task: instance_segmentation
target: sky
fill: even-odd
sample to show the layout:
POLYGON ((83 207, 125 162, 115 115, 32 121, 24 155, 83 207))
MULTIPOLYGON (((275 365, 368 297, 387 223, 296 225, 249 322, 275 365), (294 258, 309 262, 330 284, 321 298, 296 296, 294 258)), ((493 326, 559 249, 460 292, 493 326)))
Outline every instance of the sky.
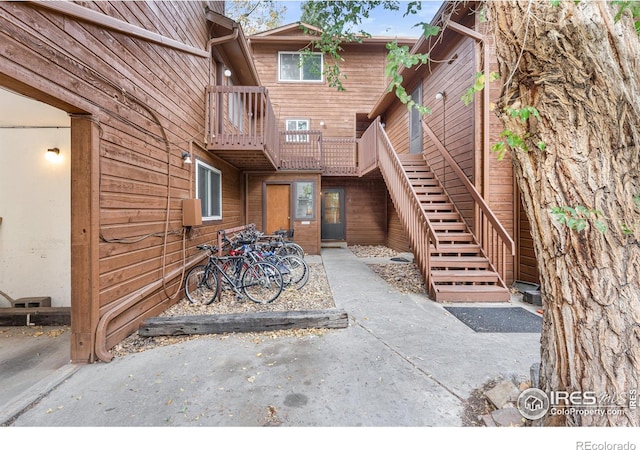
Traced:
MULTIPOLYGON (((420 22, 430 22, 442 4, 442 1, 431 1, 422 1, 422 9, 419 14, 404 18, 403 17, 408 1, 400 1, 400 10, 396 12, 385 10, 380 7, 374 11, 372 15, 367 20, 363 22, 362 29, 370 34, 374 36, 417 37, 421 35, 421 27, 413 28, 413 25, 420 22)), ((283 24, 287 24, 299 21, 301 14, 300 5, 302 1, 281 1, 280 3, 287 7, 285 18, 283 24)))

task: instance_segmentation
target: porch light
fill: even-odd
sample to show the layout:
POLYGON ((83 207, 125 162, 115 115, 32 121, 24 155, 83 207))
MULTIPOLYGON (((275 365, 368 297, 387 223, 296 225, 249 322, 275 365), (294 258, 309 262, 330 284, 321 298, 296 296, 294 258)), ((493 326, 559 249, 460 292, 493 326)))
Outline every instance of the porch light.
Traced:
POLYGON ((232 74, 231 72, 227 67, 224 71, 224 76, 228 78, 229 76, 230 78, 232 74))
POLYGON ((444 91, 440 91, 436 93, 435 99, 439 101, 444 99, 445 97, 445 93, 444 91))
POLYGON ((185 164, 192 164, 191 155, 190 153, 182 151, 182 158, 185 164))
POLYGON ((58 162, 61 158, 60 153, 60 149, 56 147, 57 148, 51 148, 47 149, 45 156, 47 160, 51 161, 52 162, 58 162))

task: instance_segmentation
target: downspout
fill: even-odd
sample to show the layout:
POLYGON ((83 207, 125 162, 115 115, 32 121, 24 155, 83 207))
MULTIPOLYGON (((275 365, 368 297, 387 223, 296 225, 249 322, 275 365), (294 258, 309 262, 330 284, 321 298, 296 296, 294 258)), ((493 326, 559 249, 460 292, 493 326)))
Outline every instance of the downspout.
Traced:
MULTIPOLYGON (((239 35, 239 28, 234 25, 233 32, 230 34, 225 36, 214 38, 209 39, 207 43, 207 50, 208 56, 212 61, 212 47, 228 42, 232 41, 237 39, 239 35)), ((211 74, 212 66, 210 62, 209 67, 209 85, 212 85, 212 72, 211 74)))

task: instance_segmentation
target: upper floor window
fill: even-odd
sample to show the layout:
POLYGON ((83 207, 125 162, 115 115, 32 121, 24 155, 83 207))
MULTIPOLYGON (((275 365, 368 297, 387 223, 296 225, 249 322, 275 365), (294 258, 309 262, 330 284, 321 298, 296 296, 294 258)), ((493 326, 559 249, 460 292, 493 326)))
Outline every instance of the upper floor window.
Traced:
POLYGON ((202 216, 203 220, 220 220, 222 217, 222 196, 221 173, 220 171, 200 161, 196 160, 196 195, 201 201, 202 216))
POLYGON ((278 52, 278 81, 285 81, 318 82, 323 81, 323 55, 319 53, 283 52, 278 52))
MULTIPOLYGON (((309 131, 309 119, 286 119, 285 122, 285 131, 309 131)), ((309 142, 309 134, 297 134, 286 134, 286 142, 309 142)))
MULTIPOLYGON (((242 94, 238 92, 234 92, 229 95, 228 112, 228 116, 229 120, 236 129, 242 130, 244 127, 244 104, 242 94)), ((229 79, 229 86, 234 86, 233 82, 229 79)))

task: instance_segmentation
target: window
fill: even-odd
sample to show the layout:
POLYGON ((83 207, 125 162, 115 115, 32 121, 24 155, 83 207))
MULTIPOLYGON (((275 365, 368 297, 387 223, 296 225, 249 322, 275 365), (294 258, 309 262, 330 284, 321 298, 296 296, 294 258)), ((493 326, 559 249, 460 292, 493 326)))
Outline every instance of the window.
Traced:
POLYGON ((314 183, 311 181, 307 181, 303 182, 295 182, 295 218, 305 220, 314 218, 314 205, 315 201, 314 188, 314 183))
MULTIPOLYGON (((229 97, 228 112, 228 116, 229 120, 233 125, 237 129, 242 130, 244 125, 244 103, 242 97, 240 93, 230 93, 229 97)), ((229 79, 229 86, 233 86, 233 82, 229 79)))
POLYGON ((196 162, 196 195, 201 201, 202 216, 203 220, 218 220, 222 218, 222 200, 221 173, 220 171, 198 160, 196 162))
MULTIPOLYGON (((285 122, 285 131, 309 131, 309 125, 310 121, 307 119, 286 119, 285 122)), ((293 135, 287 134, 286 138, 286 142, 309 142, 309 135, 307 134, 298 135, 294 134, 293 135)))
POLYGON ((320 53, 281 52, 280 52, 279 51, 278 66, 278 81, 323 82, 323 55, 320 53))

